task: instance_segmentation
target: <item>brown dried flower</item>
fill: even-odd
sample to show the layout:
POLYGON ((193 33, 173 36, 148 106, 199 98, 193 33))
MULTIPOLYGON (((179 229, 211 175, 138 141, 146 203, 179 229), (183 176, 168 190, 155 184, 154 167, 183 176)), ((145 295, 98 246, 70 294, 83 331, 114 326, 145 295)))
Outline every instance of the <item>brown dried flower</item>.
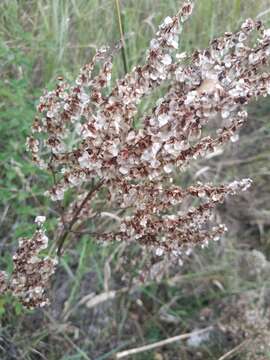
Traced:
POLYGON ((57 260, 48 256, 44 258, 40 258, 39 253, 48 247, 48 239, 42 226, 42 225, 46 218, 42 216, 37 216, 36 221, 39 227, 31 239, 24 238, 19 241, 19 246, 13 257, 14 268, 11 277, 8 282, 6 273, 1 272, 0 277, 0 292, 10 291, 14 296, 18 298, 25 307, 29 308, 42 307, 48 304, 49 300, 46 293, 48 289, 50 277, 54 273, 57 260))
MULTIPOLYGON (((37 108, 39 115, 34 119, 32 134, 27 140, 27 147, 37 165, 53 173, 55 184, 47 193, 53 201, 62 201, 67 190, 76 188, 76 195, 60 218, 58 232, 58 254, 70 232, 88 232, 104 243, 109 240, 137 242, 147 249, 152 249, 157 256, 166 255, 179 258, 183 254, 189 253, 195 245, 205 246, 211 240, 218 240, 226 228, 212 223, 212 212, 216 205, 223 202, 226 197, 247 190, 252 180, 246 179, 219 186, 198 183, 185 189, 177 185, 175 174, 186 169, 190 162, 211 153, 227 142, 237 140, 237 132, 247 119, 246 105, 260 96, 267 96, 270 92, 270 74, 265 71, 270 52, 270 30, 265 30, 261 22, 247 19, 238 32, 230 33, 212 41, 207 49, 194 51, 189 57, 186 53, 175 54, 184 22, 192 15, 193 1, 186 1, 177 16, 165 18, 148 49, 145 63, 135 68, 116 82, 111 90, 112 51, 106 48, 99 49, 91 62, 83 66, 73 86, 60 77, 56 89, 44 93, 37 108), (156 103, 152 110, 142 116, 139 129, 133 126, 140 102, 143 98, 152 94, 154 90, 164 84, 169 85, 169 90, 156 103), (215 136, 204 136, 206 126, 212 119, 220 117, 220 126, 215 136), (88 231, 89 219, 95 222, 95 232, 88 231), (110 221, 106 228, 102 221, 103 216, 109 216, 110 221), (257 35, 256 43, 252 43, 253 33, 257 35), (92 200, 102 189, 102 196, 92 200), (94 68, 99 70, 96 76, 92 75, 94 68), (196 206, 192 206, 191 199, 195 199, 196 206)), ((17 295, 30 304, 41 303, 42 295, 37 288, 40 281, 35 276, 25 279, 23 274, 36 270, 39 265, 44 271, 46 283, 55 263, 45 259, 33 264, 24 258, 36 259, 35 254, 45 242, 43 230, 38 230, 30 242, 23 241, 14 260, 17 274, 13 279, 13 287, 17 287, 17 295), (22 295, 29 288, 26 296, 22 295)))
POLYGON ((100 179, 101 187, 106 188, 110 199, 104 203, 105 211, 117 208, 123 209, 113 231, 92 234, 101 240, 137 241, 145 247, 154 249, 157 255, 168 253, 177 256, 184 252, 189 252, 195 244, 206 245, 210 239, 218 239, 225 229, 224 225, 216 226, 211 225, 211 210, 227 196, 246 190, 252 182, 247 179, 220 186, 198 184, 187 189, 182 189, 174 184, 174 173, 186 168, 190 161, 206 155, 230 140, 237 141, 237 132, 247 119, 246 104, 260 96, 266 96, 270 91, 270 75, 263 71, 270 53, 270 34, 261 23, 248 19, 237 33, 228 33, 212 42, 207 49, 194 51, 189 57, 184 53, 175 56, 174 52, 178 47, 178 38, 184 23, 192 13, 193 1, 187 1, 175 17, 167 17, 160 26, 155 38, 151 41, 144 65, 136 67, 122 79, 118 80, 111 91, 107 88, 111 78, 112 56, 109 50, 104 48, 98 51, 91 62, 82 68, 74 86, 69 85, 61 79, 54 91, 47 92, 40 100, 38 111, 41 115, 34 120, 32 136, 27 141, 35 162, 41 167, 51 169, 58 175, 56 184, 47 192, 53 200, 62 200, 66 191, 71 188, 77 188, 78 197, 74 199, 60 223, 61 237, 60 248, 75 222, 81 226, 94 212, 89 202, 90 198, 85 186, 91 180, 100 179), (165 82, 169 82, 171 88, 142 119, 140 129, 134 128, 133 123, 140 101, 165 82), (202 130, 213 117, 221 116, 221 126, 216 136, 202 136, 202 130), (183 211, 181 204, 190 196, 202 201, 197 207, 183 211), (252 32, 257 32, 258 41, 253 45, 250 40, 252 32), (100 63, 99 75, 92 77, 92 71, 100 63), (69 141, 71 133, 74 141, 69 141))

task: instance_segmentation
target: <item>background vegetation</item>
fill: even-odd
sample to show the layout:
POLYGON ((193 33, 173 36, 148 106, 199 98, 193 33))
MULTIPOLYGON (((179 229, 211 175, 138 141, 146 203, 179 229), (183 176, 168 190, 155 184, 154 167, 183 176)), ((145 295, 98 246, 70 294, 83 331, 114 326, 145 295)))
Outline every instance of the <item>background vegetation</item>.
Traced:
MULTIPOLYGON (((259 311, 258 298, 269 299, 270 217, 270 102, 267 98, 251 105, 249 124, 241 132, 239 142, 226 147, 223 153, 193 165, 188 173, 180 174, 185 182, 196 180, 228 181, 237 178, 250 177, 255 181, 252 190, 245 196, 226 203, 220 210, 220 216, 227 224, 230 232, 220 244, 210 245, 208 249, 197 250, 183 267, 178 268, 159 284, 154 282, 130 291, 119 291, 115 298, 91 307, 87 299, 104 291, 121 289, 122 278, 129 272, 129 276, 135 275, 138 265, 131 262, 123 268, 118 261, 119 250, 114 247, 103 249, 86 237, 81 238, 63 257, 52 290, 52 307, 27 313, 14 299, 0 296, 0 359, 47 359, 52 360, 111 359, 117 351, 219 323, 222 329, 198 348, 183 342, 132 357, 136 359, 217 359, 243 341, 246 337, 239 329, 234 332, 233 318, 242 323, 238 306, 243 309, 243 303, 259 311)), ((58 74, 72 80, 81 66, 87 61, 99 46, 117 42, 120 37, 114 0, 0 0, 0 236, 1 268, 12 268, 11 255, 15 248, 19 237, 31 235, 34 216, 38 214, 53 214, 54 209, 43 194, 50 179, 32 164, 25 150, 25 140, 30 128, 38 99, 44 87, 51 88, 58 74)), ((210 39, 225 32, 237 29, 245 18, 257 16, 270 26, 270 0, 198 0, 191 22, 186 25, 181 46, 184 51, 205 47, 210 39)), ((175 14, 180 5, 178 0, 121 0, 123 29, 126 35, 128 69, 143 59, 148 44, 161 20, 166 16, 175 14)), ((124 69, 120 53, 115 61, 114 78, 123 75, 124 69)), ((270 354, 265 351, 251 359, 270 359, 270 354)), ((53 231, 55 223, 52 215, 47 227, 49 233, 53 231)), ((232 358, 245 360, 248 356, 239 351, 232 358)), ((143 103, 142 112, 149 104, 143 103)))

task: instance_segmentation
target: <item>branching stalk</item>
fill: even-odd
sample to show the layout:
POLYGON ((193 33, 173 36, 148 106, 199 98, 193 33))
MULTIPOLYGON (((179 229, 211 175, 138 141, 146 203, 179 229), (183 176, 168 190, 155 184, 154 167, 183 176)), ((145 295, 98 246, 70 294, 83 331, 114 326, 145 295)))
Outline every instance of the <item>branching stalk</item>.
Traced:
POLYGON ((92 197, 101 187, 103 185, 104 181, 102 178, 97 184, 97 185, 90 190, 83 201, 82 202, 80 206, 75 213, 72 219, 65 230, 63 232, 58 241, 58 245, 57 254, 59 256, 61 255, 61 251, 63 247, 65 241, 73 226, 77 221, 81 212, 86 204, 92 197))

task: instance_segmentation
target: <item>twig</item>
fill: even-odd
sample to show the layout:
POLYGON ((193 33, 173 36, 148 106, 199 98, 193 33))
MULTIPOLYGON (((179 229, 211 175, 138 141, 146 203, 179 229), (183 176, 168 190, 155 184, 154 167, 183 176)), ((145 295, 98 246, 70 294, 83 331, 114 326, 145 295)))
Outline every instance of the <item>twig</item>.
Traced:
POLYGON ((248 339, 244 341, 234 348, 219 358, 218 360, 223 360, 228 359, 237 352, 245 345, 251 340, 249 339, 248 339))
POLYGON ((212 326, 211 326, 204 329, 176 336, 157 342, 147 345, 141 347, 135 348, 117 353, 115 357, 117 359, 121 359, 128 356, 140 353, 141 352, 148 351, 158 347, 162 347, 163 346, 177 341, 186 339, 194 335, 201 334, 212 329, 212 326))
POLYGON ((256 17, 258 19, 266 15, 270 12, 270 8, 268 9, 267 9, 264 11, 258 14, 256 17))
POLYGON ((58 246, 57 255, 60 256, 62 248, 67 237, 73 226, 76 222, 77 221, 80 214, 85 205, 91 198, 97 190, 99 190, 102 185, 103 185, 104 181, 102 178, 97 184, 97 185, 90 190, 83 201, 82 202, 80 206, 75 213, 67 228, 60 237, 58 241, 58 246))
POLYGON ((111 300, 115 298, 119 294, 127 292, 129 290, 127 286, 118 290, 113 290, 101 293, 102 294, 95 295, 95 293, 92 293, 88 294, 81 299, 73 308, 67 311, 64 315, 63 320, 67 321, 71 314, 80 306, 85 304, 88 309, 92 308, 109 300, 111 300))
POLYGON ((120 5, 119 0, 115 0, 117 16, 119 29, 122 46, 121 48, 121 52, 123 61, 124 69, 125 73, 128 73, 127 59, 126 50, 126 46, 122 23, 120 5))

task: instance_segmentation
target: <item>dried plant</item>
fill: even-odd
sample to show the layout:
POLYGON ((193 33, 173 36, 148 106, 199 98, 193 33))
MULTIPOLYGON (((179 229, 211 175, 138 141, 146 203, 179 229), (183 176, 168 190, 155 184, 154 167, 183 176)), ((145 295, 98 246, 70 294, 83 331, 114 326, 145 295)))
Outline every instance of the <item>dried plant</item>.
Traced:
POLYGON ((14 268, 10 280, 5 272, 1 272, 0 277, 0 286, 1 292, 9 291, 20 300, 23 305, 28 308, 42 307, 49 303, 46 291, 47 291, 49 280, 55 269, 57 263, 57 259, 48 257, 40 258, 39 255, 41 251, 47 248, 48 244, 48 239, 43 228, 43 224, 45 220, 45 216, 38 216, 35 221, 38 228, 31 239, 21 239, 19 242, 19 246, 13 257, 14 268))
MULTIPOLYGON (((166 18, 151 42, 144 65, 137 66, 111 87, 110 84, 114 51, 104 47, 98 51, 91 62, 83 67, 73 86, 60 77, 55 90, 44 92, 37 109, 39 114, 34 121, 31 135, 27 140, 27 146, 36 165, 52 173, 55 185, 45 193, 60 205, 68 190, 73 201, 60 213, 55 239, 59 255, 68 236, 73 233, 87 233, 104 243, 111 240, 139 243, 143 248, 153 250, 155 255, 178 258, 192 250, 195 245, 205 246, 209 240, 218 240, 225 230, 225 226, 213 224, 212 217, 213 209, 229 195, 234 195, 246 190, 251 185, 251 179, 245 179, 220 186, 198 183, 186 188, 179 187, 176 174, 186 169, 190 161, 205 156, 227 142, 237 140, 237 132, 247 119, 246 105, 260 96, 267 96, 270 92, 270 76, 265 70, 270 51, 270 30, 265 30, 261 22, 249 19, 245 21, 238 32, 229 33, 211 42, 207 49, 194 51, 190 56, 185 53, 175 54, 184 23, 192 13, 193 1, 186 1, 176 16, 166 18), (156 88, 165 89, 165 94, 148 113, 140 116, 139 127, 134 126, 134 120, 139 117, 139 107, 142 99, 153 94, 156 88), (205 135, 206 124, 218 117, 220 126, 215 135, 205 135), (103 221, 104 217, 109 217, 110 223, 103 221), (194 197, 195 206, 190 202, 194 197)), ((34 244, 42 234, 37 232, 28 244, 34 244)), ((32 252, 24 241, 23 249, 31 256, 32 252)), ((32 294, 26 298, 32 303, 32 294)))
POLYGON ((240 343, 245 340, 247 341, 244 351, 244 360, 265 360, 270 350, 270 321, 269 304, 267 301, 269 295, 265 289, 259 292, 252 290, 233 296, 231 300, 222 306, 222 315, 219 321, 220 330, 232 339, 235 344, 240 343))

